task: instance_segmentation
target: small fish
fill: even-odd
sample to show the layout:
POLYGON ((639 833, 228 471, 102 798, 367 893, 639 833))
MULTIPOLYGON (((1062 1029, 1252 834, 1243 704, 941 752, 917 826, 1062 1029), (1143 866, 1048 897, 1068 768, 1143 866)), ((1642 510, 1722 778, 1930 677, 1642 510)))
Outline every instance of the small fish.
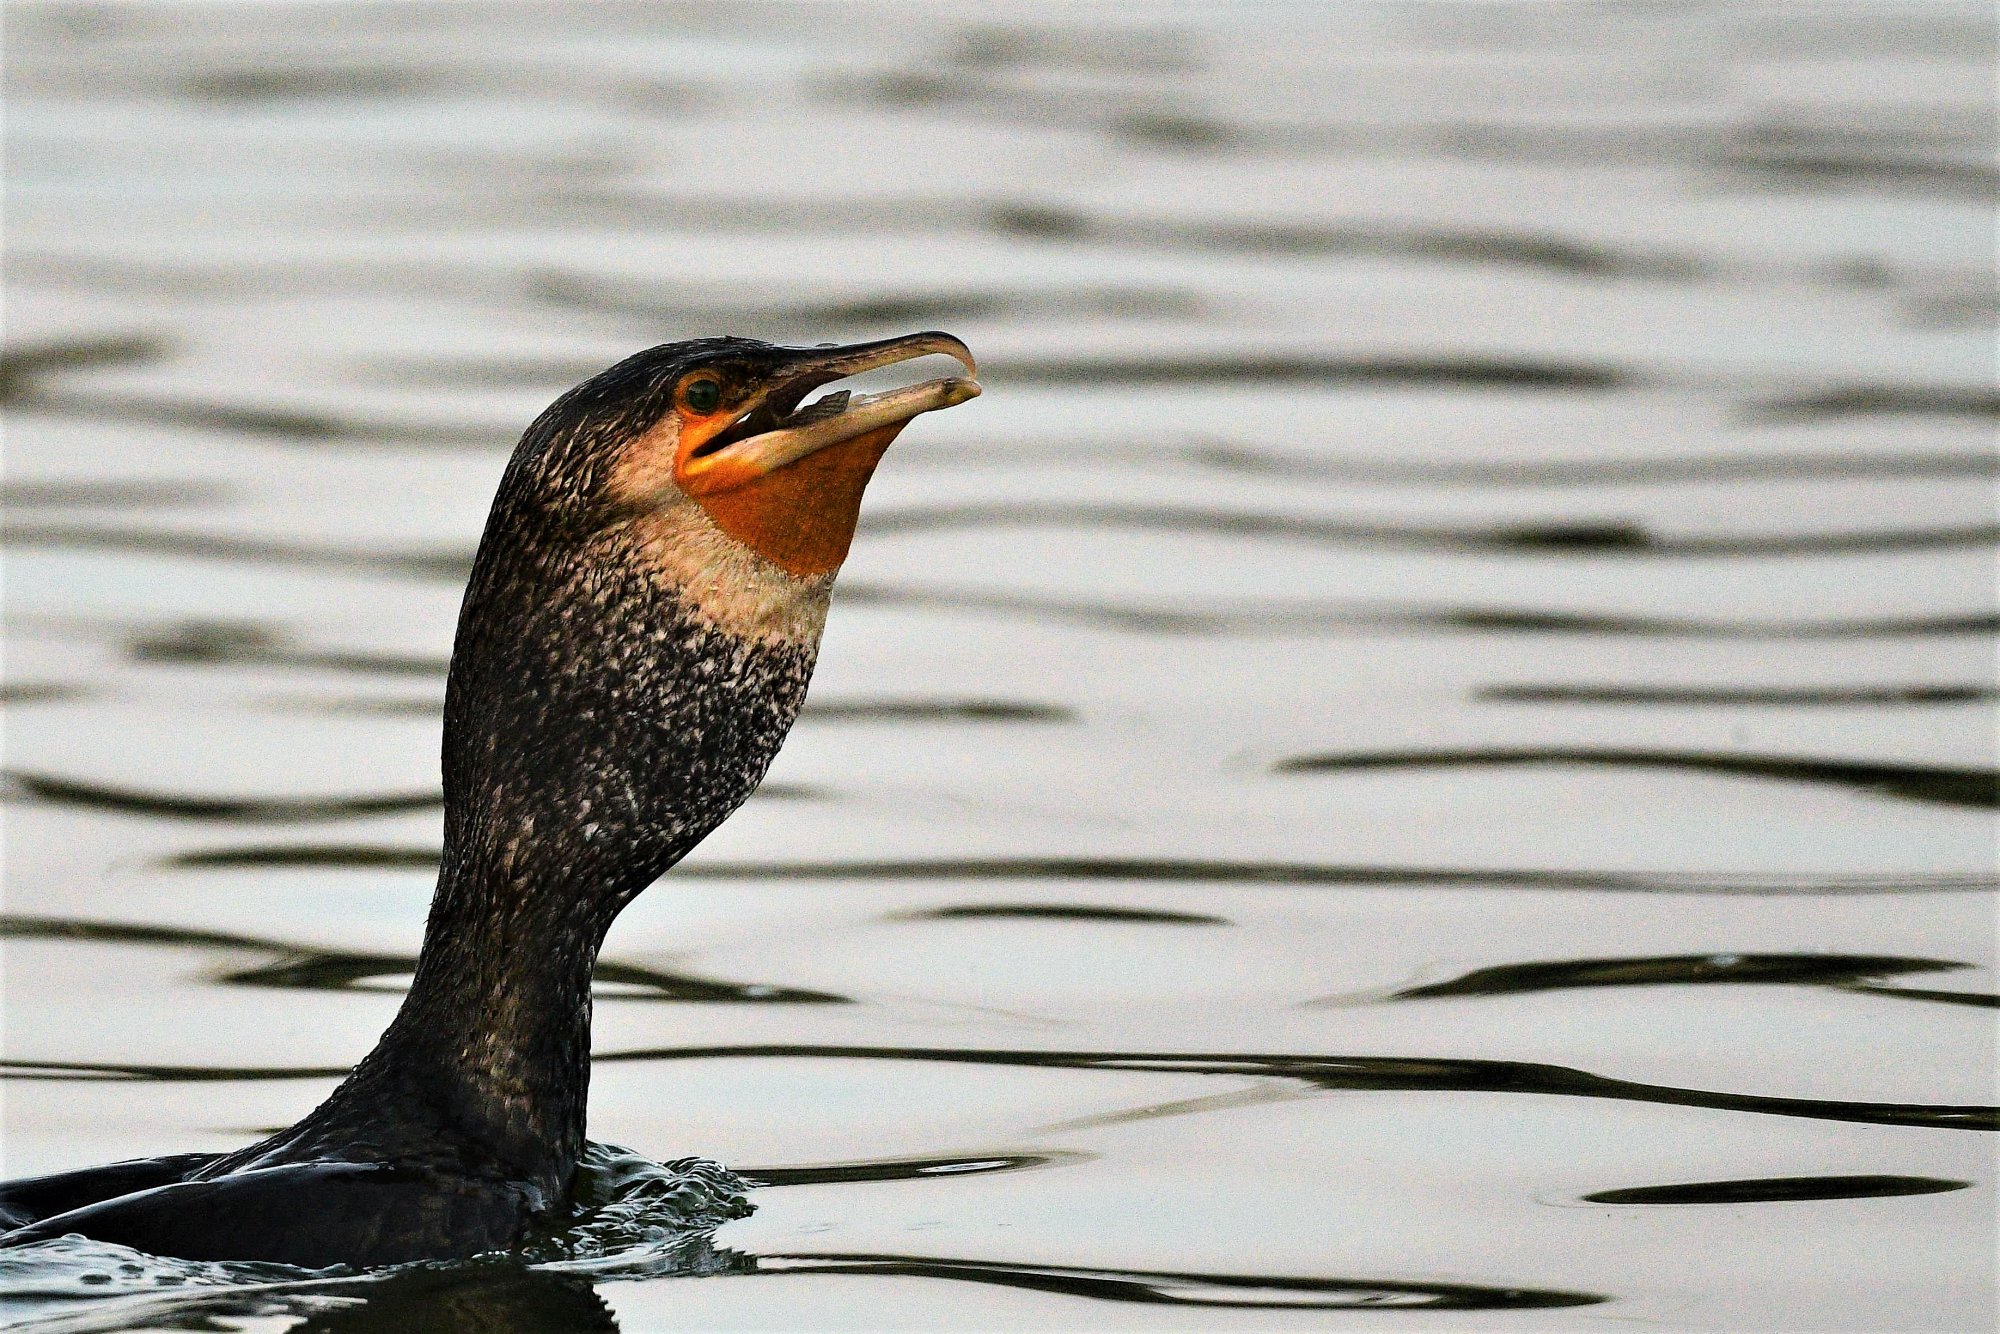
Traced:
POLYGON ((800 409, 785 419, 784 424, 786 428, 834 417, 845 411, 852 392, 843 390, 827 395, 800 409))

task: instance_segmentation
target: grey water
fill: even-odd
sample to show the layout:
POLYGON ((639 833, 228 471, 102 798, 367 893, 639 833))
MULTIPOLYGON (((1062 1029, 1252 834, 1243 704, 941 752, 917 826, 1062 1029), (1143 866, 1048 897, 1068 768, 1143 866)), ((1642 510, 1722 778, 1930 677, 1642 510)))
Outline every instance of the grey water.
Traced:
POLYGON ((722 331, 802 344, 948 327, 980 353, 983 398, 911 428, 872 486, 807 710, 760 795, 620 919, 598 973, 593 1138, 590 1220, 537 1254, 368 1275, 190 1264, 75 1240, 0 1253, 0 1319, 27 1330, 812 1329, 1982 1330, 1996 1325, 1996 848, 1994 15, 1980 4, 1119 4, 188 4, 115 0, 6 7, 4 987, 0 1149, 8 1176, 239 1145, 307 1111, 374 1040, 408 980, 439 850, 438 715, 460 584, 510 443, 561 389, 643 345, 722 331))

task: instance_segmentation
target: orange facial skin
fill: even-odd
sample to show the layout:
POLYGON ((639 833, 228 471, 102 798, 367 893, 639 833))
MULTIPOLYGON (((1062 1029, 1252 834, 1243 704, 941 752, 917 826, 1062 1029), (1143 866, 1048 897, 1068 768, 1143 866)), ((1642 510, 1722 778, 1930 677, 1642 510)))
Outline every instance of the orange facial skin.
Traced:
MULTIPOLYGON (((833 572, 845 561, 856 529, 863 493, 883 454, 908 422, 898 422, 821 449, 774 472, 724 478, 719 468, 682 487, 723 531, 796 577, 804 580, 833 572)), ((684 445, 680 453, 690 452, 696 446, 684 445)))
POLYGON ((881 457, 910 420, 922 413, 958 404, 980 394, 976 380, 954 376, 859 398, 844 392, 801 412, 795 407, 810 390, 854 374, 941 351, 972 371, 971 353, 951 335, 933 332, 843 348, 791 350, 770 371, 751 363, 722 361, 687 372, 675 383, 670 411, 624 450, 611 479, 614 494, 634 510, 692 501, 722 533, 798 580, 816 579, 836 571, 847 556, 856 529, 862 495, 881 457))

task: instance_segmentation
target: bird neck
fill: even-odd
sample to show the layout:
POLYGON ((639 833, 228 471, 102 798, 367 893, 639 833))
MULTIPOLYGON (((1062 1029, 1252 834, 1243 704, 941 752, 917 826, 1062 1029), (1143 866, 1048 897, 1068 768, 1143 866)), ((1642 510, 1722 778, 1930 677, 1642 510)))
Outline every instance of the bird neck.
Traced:
POLYGON ((567 1192, 584 1139, 590 1056, 591 972, 606 933, 621 910, 737 807, 758 784, 803 701, 817 644, 757 645, 714 627, 675 606, 598 633, 592 648, 617 664, 594 672, 561 659, 581 641, 573 631, 559 647, 545 631, 508 642, 508 655, 456 668, 447 717, 445 858, 410 993, 377 1049, 355 1073, 358 1101, 397 1107, 423 1152, 447 1149, 560 1196, 567 1192))
POLYGON ((317 1112, 252 1155, 263 1161, 324 1155, 436 1163, 454 1170, 532 1183, 554 1204, 567 1193, 584 1142, 593 966, 608 929, 622 908, 733 811, 757 785, 799 710, 813 668, 826 600, 826 584, 796 586, 793 634, 770 634, 770 614, 736 625, 694 599, 662 567, 650 533, 619 534, 616 549, 573 563, 573 579, 534 569, 529 554, 496 543, 491 529, 468 592, 445 703, 445 856, 410 994, 378 1046, 317 1112))
POLYGON ((370 1062, 385 1066, 396 1089, 431 1113, 437 1131, 508 1171, 564 1191, 583 1146, 590 1057, 591 973, 604 938, 619 909, 642 887, 596 877, 589 858, 565 859, 563 839, 550 832, 526 858, 475 849, 446 861, 409 995, 370 1062))

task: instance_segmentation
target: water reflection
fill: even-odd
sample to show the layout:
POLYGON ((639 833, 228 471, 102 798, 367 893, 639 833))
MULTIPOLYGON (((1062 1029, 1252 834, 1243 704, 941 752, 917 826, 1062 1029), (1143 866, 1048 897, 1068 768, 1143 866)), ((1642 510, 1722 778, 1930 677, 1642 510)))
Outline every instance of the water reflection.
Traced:
POLYGON ((1151 1304, 1262 1309, 1351 1309, 1508 1310, 1593 1305, 1609 1299, 1597 1294, 1476 1285, 1326 1277, 1291 1277, 999 1263, 960 1259, 874 1254, 824 1254, 769 1254, 757 1257, 757 1273, 843 1273, 929 1278, 989 1284, 1103 1300, 1151 1304))
POLYGON ((1853 1175, 1730 1180, 1605 1190, 1582 1196, 1585 1202, 1622 1205, 1729 1205, 1757 1203, 1879 1198, 1940 1193, 1971 1188, 1969 1182, 1895 1175, 1853 1175))
POLYGON ((154 361, 166 356, 168 348, 164 340, 141 336, 112 335, 104 337, 15 342, 0 352, 0 401, 10 406, 36 404, 44 392, 43 377, 63 371, 154 361))
POLYGON ((1522 747, 1473 750, 1356 754, 1314 754, 1286 760, 1274 767, 1280 773, 1321 773, 1449 767, 1503 767, 1533 765, 1679 770, 1839 786, 1915 801, 1980 808, 2000 807, 2000 772, 1987 769, 1789 757, 1610 748, 1522 747))
MULTIPOLYGON (((1991 891, 2000 885, 2000 874, 1917 872, 1884 875, 1672 873, 1519 868, 1415 867, 1124 857, 993 857, 886 860, 759 862, 706 859, 677 868, 675 876, 720 880, 890 881, 923 880, 1127 881, 1153 883, 1550 889, 1626 893, 1770 895, 1852 895, 1991 891)), ((219 847, 172 855, 161 864, 180 869, 323 867, 435 868, 441 855, 433 849, 371 845, 284 844, 219 847)))
MULTIPOLYGON (((350 1289, 348 1302, 333 1301, 302 1313, 300 1322, 289 1327, 298 1334, 479 1334, 486 1331, 549 1331, 553 1334, 583 1334, 619 1331, 621 1325, 587 1278, 512 1267, 493 1266, 468 1269, 411 1270, 350 1289)), ((208 1304, 196 1317, 206 1328, 208 1319, 229 1314, 227 1299, 208 1304)), ((257 1303, 251 1300, 242 1314, 255 1315, 257 1303)))
POLYGON ((104 481, 13 482, 0 480, 0 509, 105 509, 126 510, 171 509, 214 504, 227 498, 227 492, 216 485, 181 481, 110 480, 104 481))
MULTIPOLYGON (((41 802, 68 807, 190 821, 253 824, 305 823, 440 808, 443 803, 442 792, 368 794, 318 798, 193 796, 127 789, 45 774, 5 771, 0 777, 0 800, 41 802)), ((804 785, 775 782, 761 785, 754 797, 766 800, 806 800, 822 798, 824 791, 804 785)))
POLYGON ((1592 487, 1610 485, 1651 485, 1712 484, 1808 479, 1990 478, 2000 474, 2000 456, 1989 452, 1898 451, 1873 454, 1830 450, 1793 454, 1734 453, 1704 457, 1519 459, 1513 460, 1422 460, 1281 452, 1237 442, 1212 442, 1187 447, 1183 456, 1191 463, 1217 471, 1336 483, 1380 482, 1459 487, 1592 487))
POLYGON ((1770 687, 1555 684, 1499 684, 1480 688, 1475 694, 1478 699, 1515 703, 1682 705, 1722 707, 1754 706, 1787 707, 1896 707, 1990 703, 2000 700, 2000 690, 1983 684, 1923 685, 1781 686, 1770 687))
POLYGON ((429 809, 443 804, 438 793, 378 794, 313 798, 285 797, 220 797, 192 796, 127 789, 50 775, 9 771, 0 776, 0 799, 11 801, 34 800, 69 807, 181 820, 254 824, 322 821, 429 809))
POLYGON ((1048 1150, 1039 1152, 851 1162, 742 1169, 741 1176, 760 1186, 779 1187, 841 1183, 924 1180, 933 1178, 1019 1171, 1053 1165, 1065 1165, 1088 1161, 1093 1155, 1074 1151, 1048 1150))
MULTIPOLYGON (((1322 1091, 1494 1092, 1618 1100, 1840 1122, 1984 1131, 2000 1130, 2000 1108, 1790 1098, 1646 1084, 1549 1064, 1499 1060, 1399 1058, 1300 1054, 1033 1051, 818 1044, 804 1043, 662 1047, 603 1052, 593 1055, 594 1064, 736 1059, 905 1061, 979 1065, 1294 1079, 1322 1091)), ((38 1080, 133 1080, 199 1083, 323 1078, 345 1073, 344 1068, 288 1066, 201 1066, 143 1062, 12 1060, 0 1065, 0 1078, 38 1080)))
POLYGON ((957 905, 910 911, 895 915, 899 920, 1021 920, 1063 922, 1104 922, 1191 926, 1229 925, 1228 920, 1219 916, 1154 909, 1128 908, 1104 905, 1052 903, 957 905))
POLYGON ((1984 1006, 2000 1005, 2000 997, 1987 994, 1881 986, 1880 979, 1907 974, 1960 970, 1974 966, 1956 961, 1896 957, 1798 954, 1717 954, 1695 956, 1618 958, 1511 964, 1480 969, 1449 980, 1405 988, 1393 993, 1389 999, 1492 996, 1581 988, 1706 984, 1800 985, 1827 987, 1876 995, 1984 1006))
MULTIPOLYGON (((1426 1059, 1294 1054, 1030 1051, 788 1044, 635 1049, 596 1054, 596 1063, 729 1059, 785 1059, 880 1060, 1295 1079, 1321 1091, 1493 1092, 1620 1100, 1832 1121, 1984 1131, 2000 1130, 2000 1108, 1802 1099, 1684 1088, 1616 1079, 1556 1065, 1502 1060, 1426 1059)), ((90 1071, 118 1071, 145 1078, 173 1078, 150 1066, 93 1066, 90 1071)))
MULTIPOLYGON (((0 915, 0 938, 33 939, 256 952, 275 956, 270 963, 219 969, 211 976, 224 985, 311 991, 402 991, 416 964, 415 954, 395 955, 337 950, 222 932, 138 924, 0 915)), ((596 1002, 643 1001, 743 1004, 846 1004, 849 998, 822 991, 761 983, 735 983, 600 958, 595 970, 593 995, 596 1002)))
POLYGON ((141 634, 130 639, 125 651, 134 661, 180 665, 279 666, 371 674, 434 676, 442 679, 448 667, 448 658, 316 649, 297 646, 276 627, 246 622, 218 621, 190 621, 141 634))
POLYGON ((660 1328, 894 1314, 900 1293, 981 1325, 1285 1318, 1283 1307, 1505 1310, 1484 1322, 1991 1327, 1990 1147, 1982 1095, 1995 867, 1970 822, 1992 812, 1991 554, 1991 16, 1978 6, 1422 7, 993 12, 914 25, 866 7, 778 7, 750 26, 694 9, 424 7, 307 14, 225 5, 214 24, 117 2, 22 10, 8 28, 8 598, 10 719, 27 739, 6 787, 10 934, 8 1157, 40 1169, 206 1144, 224 1128, 278 1123, 348 1051, 281 1043, 402 984, 437 855, 436 796, 383 759, 435 720, 450 614, 506 446, 552 394, 637 347, 700 331, 841 342, 942 322, 980 348, 990 394, 884 464, 809 712, 768 793, 826 798, 752 807, 649 900, 622 959, 729 958, 721 979, 615 958, 600 968, 596 1129, 768 1165, 762 1213, 639 1258, 332 1280, 150 1269, 144 1257, 0 1252, 0 1308, 62 1327, 553 1328, 660 1328), (252 730, 283 754, 351 756, 338 781, 229 778, 252 730), (239 1048, 206 1027, 220 1011, 271 1030, 239 1048), (1494 1044, 1531 1010, 1534 1062, 1494 1044), (802 1255, 801 1209, 844 1236, 802 1255))
POLYGON ((1923 529, 1701 537, 1660 534, 1627 520, 1521 523, 1487 528, 1404 525, 1259 513, 1242 508, 1208 509, 1180 506, 1078 506, 1044 502, 987 503, 876 511, 863 524, 863 532, 897 534, 1013 526, 1058 526, 1091 529, 1128 528, 1175 533, 1267 538, 1332 545, 1359 545, 1454 551, 1585 553, 1673 557, 1757 557, 1988 546, 2000 537, 2000 525, 1981 524, 1923 529))
MULTIPOLYGON (((370 1276, 278 1278, 257 1283, 246 1265, 242 1281, 226 1285, 204 1273, 207 1286, 116 1299, 69 1313, 54 1301, 14 1327, 46 1334, 70 1334, 131 1328, 217 1329, 221 1322, 289 1317, 287 1328, 319 1334, 375 1333, 472 1334, 483 1331, 545 1331, 562 1334, 620 1330, 621 1326, 592 1284, 600 1266, 528 1265, 498 1257, 449 1267, 411 1267, 370 1276)), ((1172 1306, 1252 1309, 1492 1311, 1588 1306, 1610 1300, 1598 1294, 1527 1287, 1391 1279, 1089 1267, 891 1253, 785 1252, 749 1254, 715 1246, 705 1235, 650 1253, 651 1277, 769 1279, 807 1275, 925 1279, 1052 1293, 1094 1301, 1172 1306)))

